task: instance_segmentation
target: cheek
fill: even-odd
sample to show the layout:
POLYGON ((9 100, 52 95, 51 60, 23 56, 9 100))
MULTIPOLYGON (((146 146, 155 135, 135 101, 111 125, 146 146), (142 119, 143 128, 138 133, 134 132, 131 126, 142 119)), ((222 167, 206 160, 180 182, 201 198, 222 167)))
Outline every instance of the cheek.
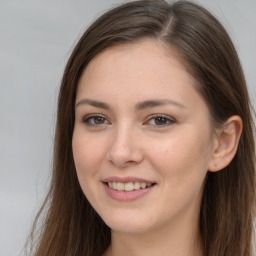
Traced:
POLYGON ((104 144, 100 136, 93 136, 89 134, 85 135, 83 129, 79 129, 79 127, 74 130, 73 136, 72 143, 73 156, 77 175, 79 182, 84 194, 91 203, 95 202, 97 198, 97 189, 98 183, 94 181, 99 180, 99 171, 101 167, 102 162, 105 158, 106 152, 105 154, 104 144))
POLYGON ((85 136, 81 130, 79 129, 75 129, 74 132, 72 142, 72 147, 74 160, 77 172, 79 178, 82 176, 89 178, 97 174, 97 170, 98 170, 101 163, 105 157, 106 153, 105 152, 104 143, 101 138, 89 135, 85 136))
POLYGON ((182 188, 185 186, 199 186, 202 182, 206 174, 208 163, 210 156, 210 139, 209 132, 205 132, 195 129, 194 130, 190 128, 191 129, 184 129, 183 132, 179 131, 179 133, 174 133, 164 140, 156 142, 156 145, 151 150, 151 163, 160 174, 163 180, 163 181, 167 181, 165 185, 169 187, 182 188))
POLYGON ((183 136, 177 136, 166 143, 157 146, 158 150, 151 151, 155 161, 151 163, 160 174, 162 187, 162 195, 166 195, 165 200, 161 201, 162 205, 160 208, 165 209, 166 205, 169 205, 166 209, 166 218, 173 213, 173 209, 179 213, 189 211, 189 209, 198 209, 200 204, 204 181, 207 171, 207 164, 206 151, 208 147, 205 143, 201 143, 196 132, 195 134, 187 136, 183 134, 183 136))

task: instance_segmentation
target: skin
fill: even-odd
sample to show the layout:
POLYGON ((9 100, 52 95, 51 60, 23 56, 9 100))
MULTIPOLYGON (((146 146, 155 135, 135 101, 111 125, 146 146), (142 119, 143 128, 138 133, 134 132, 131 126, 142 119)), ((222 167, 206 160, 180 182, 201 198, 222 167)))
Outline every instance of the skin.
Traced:
POLYGON ((202 255, 198 228, 199 212, 205 177, 208 170, 216 168, 216 148, 220 147, 219 142, 213 135, 208 107, 201 96, 194 87, 195 80, 187 71, 174 50, 152 40, 144 40, 139 42, 121 45, 110 48, 97 55, 87 66, 80 79, 77 91, 75 113, 75 121, 72 145, 75 164, 79 181, 85 195, 97 212, 111 229, 112 243, 104 255, 113 256, 163 255, 188 256, 194 255, 198 256, 202 255), (110 176, 125 177, 130 176, 154 181, 156 184, 150 192, 134 201, 122 202, 112 199, 105 191, 102 180, 110 176), (154 106, 148 106, 138 110, 136 104, 150 100, 171 100, 171 103, 154 106), (88 99, 108 104, 109 109, 102 108, 102 104, 93 106, 88 99), (92 117, 88 119, 91 114, 100 115, 99 120, 92 117), (159 114, 164 115, 160 122, 155 118, 159 114))

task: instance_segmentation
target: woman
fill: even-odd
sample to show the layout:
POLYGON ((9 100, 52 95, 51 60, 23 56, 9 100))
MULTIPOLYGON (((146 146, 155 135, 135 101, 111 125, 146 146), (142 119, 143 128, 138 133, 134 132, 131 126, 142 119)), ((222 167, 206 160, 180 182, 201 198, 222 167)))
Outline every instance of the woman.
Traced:
POLYGON ((44 209, 48 208, 34 255, 84 255, 89 256, 144 255, 247 256, 253 256, 253 220, 255 216, 255 159, 253 125, 248 94, 244 77, 236 51, 227 33, 218 21, 205 9, 186 0, 169 4, 162 0, 150 0, 126 3, 104 14, 89 27, 77 44, 67 64, 63 77, 59 96, 53 173, 50 191, 36 221, 44 209))

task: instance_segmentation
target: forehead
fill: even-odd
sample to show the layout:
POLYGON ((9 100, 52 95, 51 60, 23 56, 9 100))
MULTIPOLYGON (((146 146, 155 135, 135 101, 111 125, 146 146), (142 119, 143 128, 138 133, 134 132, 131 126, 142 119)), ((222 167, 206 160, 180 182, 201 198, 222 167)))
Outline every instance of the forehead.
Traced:
POLYGON ((179 52, 174 47, 167 45, 163 42, 152 39, 142 39, 134 42, 125 43, 113 46, 104 50, 95 56, 89 63, 85 69, 84 73, 91 72, 94 68, 98 69, 101 68, 105 69, 110 68, 118 62, 119 65, 122 60, 122 63, 127 65, 128 71, 137 71, 136 73, 143 70, 143 66, 145 71, 149 71, 157 68, 162 69, 164 65, 169 66, 170 64, 174 65, 178 68, 182 69, 186 69, 180 56, 179 52))
POLYGON ((152 97, 157 98, 169 97, 178 99, 183 101, 187 101, 188 107, 192 107, 194 101, 200 96, 195 89, 196 80, 190 74, 180 60, 178 52, 174 49, 159 42, 154 40, 142 40, 137 42, 118 45, 107 49, 97 55, 91 60, 82 74, 78 84, 77 98, 85 97, 102 98, 117 101, 117 100, 124 101, 131 100, 132 97, 135 100, 142 101, 152 97))
POLYGON ((85 69, 80 79, 79 84, 80 86, 82 80, 91 80, 95 81, 104 78, 112 79, 117 82, 120 78, 133 79, 144 78, 149 80, 153 79, 152 82, 160 79, 163 81, 166 77, 170 76, 177 77, 173 75, 176 73, 178 77, 182 72, 183 79, 189 80, 189 82, 195 84, 195 79, 186 70, 185 66, 180 59, 178 52, 173 48, 155 40, 149 39, 145 39, 139 41, 117 45, 106 49, 94 57, 89 63, 85 69))

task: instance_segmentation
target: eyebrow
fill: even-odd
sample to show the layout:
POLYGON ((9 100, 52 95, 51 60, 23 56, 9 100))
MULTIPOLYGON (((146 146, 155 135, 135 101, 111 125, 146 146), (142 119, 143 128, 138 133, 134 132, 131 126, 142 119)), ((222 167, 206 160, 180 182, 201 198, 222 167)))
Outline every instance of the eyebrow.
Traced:
MULTIPOLYGON (((168 105, 173 105, 177 107, 184 108, 185 108, 185 106, 179 102, 174 101, 169 99, 160 99, 162 100, 156 99, 150 99, 152 100, 148 100, 141 102, 140 102, 135 105, 135 109, 138 110, 142 110, 159 106, 168 105)), ((86 104, 94 107, 109 110, 111 109, 110 105, 109 105, 106 103, 94 100, 88 99, 83 99, 76 103, 75 107, 86 104)))
POLYGON ((109 105, 103 102, 98 101, 89 99, 83 99, 81 100, 77 103, 76 103, 75 107, 79 107, 78 106, 86 104, 91 106, 104 109, 109 109, 107 110, 111 109, 109 105))
POLYGON ((137 110, 141 110, 154 107, 165 105, 173 105, 181 108, 185 108, 185 106, 179 102, 173 101, 175 100, 165 99, 160 99, 162 100, 155 99, 151 99, 153 100, 149 100, 137 103, 135 106, 135 107, 137 110))

